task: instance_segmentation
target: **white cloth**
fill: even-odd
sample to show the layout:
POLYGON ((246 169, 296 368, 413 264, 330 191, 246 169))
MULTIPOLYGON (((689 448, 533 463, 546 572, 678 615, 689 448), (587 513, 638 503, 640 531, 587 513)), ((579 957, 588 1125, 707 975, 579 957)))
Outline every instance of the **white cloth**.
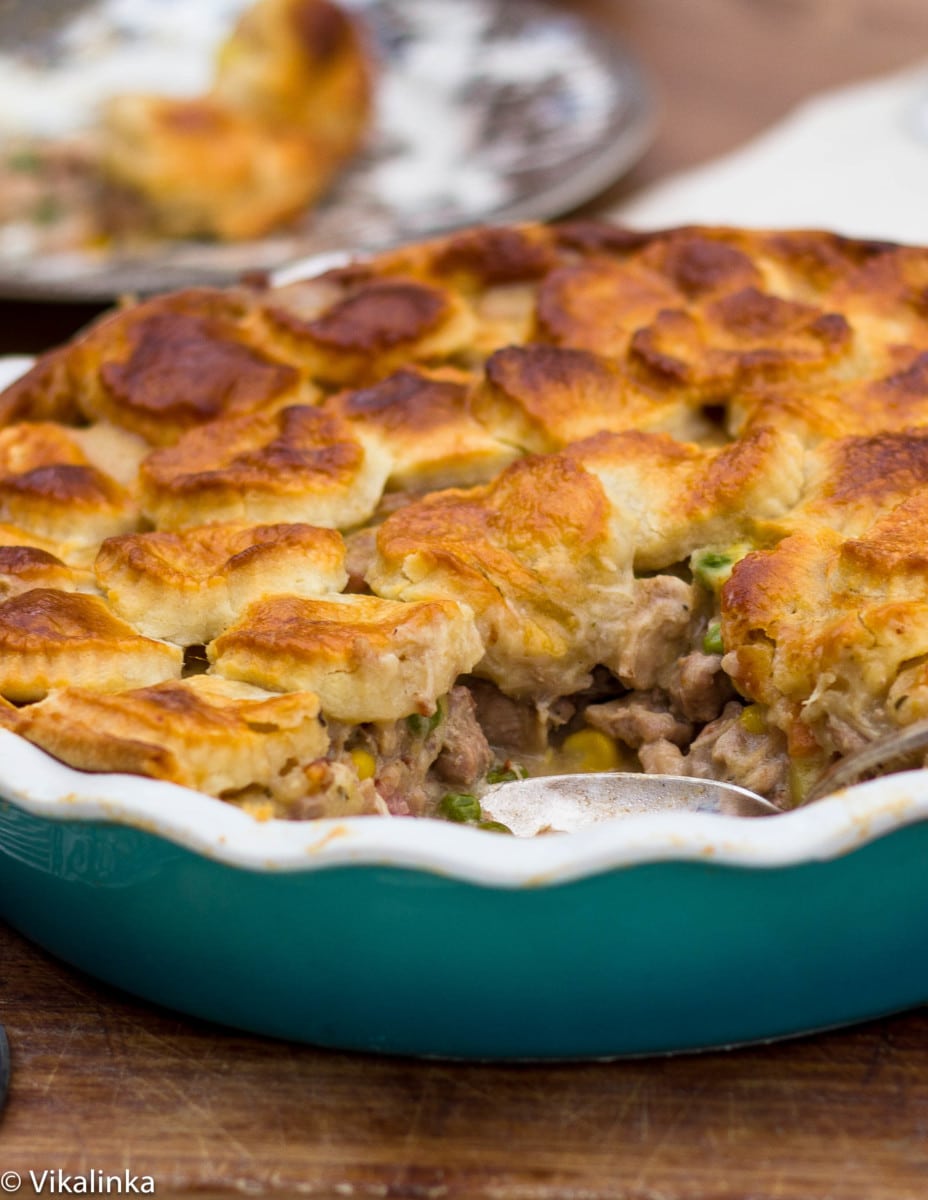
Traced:
POLYGON ((645 190, 609 214, 633 227, 652 228, 688 223, 733 224, 755 227, 827 228, 845 234, 928 244, 928 62, 895 75, 825 93, 806 102, 776 126, 743 147, 709 163, 680 173, 645 190))

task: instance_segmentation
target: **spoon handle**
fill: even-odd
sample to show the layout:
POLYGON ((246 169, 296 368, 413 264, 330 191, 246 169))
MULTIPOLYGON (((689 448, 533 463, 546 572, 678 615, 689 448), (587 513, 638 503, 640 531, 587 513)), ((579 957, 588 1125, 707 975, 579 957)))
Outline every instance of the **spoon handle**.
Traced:
POLYGON ((877 738, 860 749, 840 760, 818 780, 803 802, 807 805, 832 793, 869 779, 921 766, 928 751, 928 720, 922 720, 877 738))

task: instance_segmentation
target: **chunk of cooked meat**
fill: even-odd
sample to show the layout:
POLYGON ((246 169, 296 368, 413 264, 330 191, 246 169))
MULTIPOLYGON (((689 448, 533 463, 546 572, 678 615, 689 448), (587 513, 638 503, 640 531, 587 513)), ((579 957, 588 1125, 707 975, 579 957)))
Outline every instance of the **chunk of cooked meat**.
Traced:
POLYGON ((743 706, 737 702, 728 702, 720 716, 705 727, 685 754, 666 739, 641 748, 639 758, 646 772, 684 775, 733 783, 756 792, 785 807, 788 803, 789 785, 789 760, 784 736, 776 729, 755 733, 748 729, 742 719, 743 706))
POLYGON ((636 750, 655 741, 665 740, 677 746, 688 745, 693 735, 693 725, 673 713, 664 695, 656 689, 645 693, 637 692, 606 703, 588 706, 583 715, 589 724, 636 750))
POLYGON ((549 730, 559 727, 569 721, 574 712, 574 704, 565 698, 546 705, 537 705, 527 701, 516 700, 503 694, 492 682, 472 677, 466 683, 476 703, 476 716, 491 745, 509 753, 520 754, 540 754, 547 748, 549 730))
POLYGON ((625 618, 623 635, 614 666, 615 672, 624 685, 639 691, 666 685, 672 668, 690 640, 690 627, 696 605, 694 587, 673 575, 659 575, 636 581, 632 613, 625 618))
POLYGON ((722 654, 709 654, 695 649, 680 659, 669 687, 669 693, 675 707, 691 722, 706 723, 716 719, 726 702, 734 697, 734 689, 729 678, 722 670, 722 654))
POLYGON ((446 700, 447 711, 442 727, 443 745, 434 766, 435 773, 444 782, 469 787, 486 773, 493 761, 494 757, 483 731, 477 721, 475 699, 465 686, 459 686, 452 689, 446 700))

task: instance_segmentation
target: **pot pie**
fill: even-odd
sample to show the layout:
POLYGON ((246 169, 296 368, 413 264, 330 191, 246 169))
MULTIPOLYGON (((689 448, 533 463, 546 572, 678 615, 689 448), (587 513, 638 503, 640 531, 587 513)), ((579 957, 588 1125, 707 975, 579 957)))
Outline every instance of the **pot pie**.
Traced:
POLYGON ((41 360, 0 399, 0 722, 80 770, 136 772, 197 788, 265 818, 378 813, 481 821, 479 797, 488 784, 524 774, 619 768, 721 779, 754 789, 785 808, 799 802, 829 767, 870 740, 928 715, 928 250, 816 233, 691 227, 641 234, 598 222, 477 229, 387 253, 287 287, 188 290, 121 308, 41 360))

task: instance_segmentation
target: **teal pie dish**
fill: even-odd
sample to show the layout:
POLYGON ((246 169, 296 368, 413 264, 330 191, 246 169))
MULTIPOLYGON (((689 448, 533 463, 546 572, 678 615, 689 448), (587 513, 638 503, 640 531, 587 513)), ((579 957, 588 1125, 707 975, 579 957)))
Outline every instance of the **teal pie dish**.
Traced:
POLYGON ((343 1049, 471 1059, 574 1059, 688 1051, 788 1036, 857 1021, 928 1000, 928 772, 918 771, 877 779, 790 814, 759 820, 697 814, 628 817, 569 834, 520 839, 431 820, 373 817, 308 822, 258 821, 229 805, 173 785, 136 777, 77 773, 5 730, 0 739, 0 917, 60 958, 135 995, 191 1015, 262 1034, 343 1049))

